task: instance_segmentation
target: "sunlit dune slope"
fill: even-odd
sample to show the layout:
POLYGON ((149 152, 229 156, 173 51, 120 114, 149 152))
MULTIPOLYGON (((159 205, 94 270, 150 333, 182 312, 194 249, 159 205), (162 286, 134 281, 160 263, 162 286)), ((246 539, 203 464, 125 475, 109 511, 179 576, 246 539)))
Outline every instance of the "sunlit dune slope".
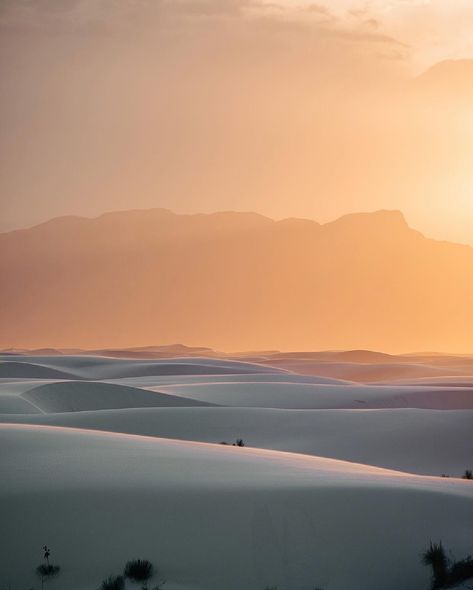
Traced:
POLYGON ((197 406, 205 406, 210 404, 198 401, 147 390, 119 385, 98 382, 68 381, 45 384, 38 386, 22 394, 22 398, 32 403, 44 413, 67 412, 78 412, 86 410, 95 410, 116 408, 153 407, 166 406, 170 407, 197 406))
POLYGON ((220 405, 244 407, 262 407, 296 409, 364 409, 397 408, 453 409, 473 409, 473 389, 469 387, 445 387, 378 385, 347 385, 295 383, 291 384, 270 382, 269 378, 267 382, 247 383, 209 383, 157 386, 164 392, 220 405))
POLYGON ((473 411, 394 410, 364 411, 337 410, 309 411, 277 410, 262 408, 137 408, 59 413, 44 415, 32 414, 28 415, 0 414, 0 422, 62 426, 206 442, 216 444, 223 442, 232 443, 241 437, 247 446, 316 455, 419 474, 461 476, 465 470, 472 467, 472 437, 473 411))
POLYGON ((0 378, 57 379, 121 379, 137 377, 169 376, 230 375, 261 373, 265 374, 285 373, 285 369, 280 369, 269 366, 236 360, 226 359, 200 358, 132 359, 111 358, 86 354, 81 355, 62 355, 56 356, 14 355, 0 356, 0 378))

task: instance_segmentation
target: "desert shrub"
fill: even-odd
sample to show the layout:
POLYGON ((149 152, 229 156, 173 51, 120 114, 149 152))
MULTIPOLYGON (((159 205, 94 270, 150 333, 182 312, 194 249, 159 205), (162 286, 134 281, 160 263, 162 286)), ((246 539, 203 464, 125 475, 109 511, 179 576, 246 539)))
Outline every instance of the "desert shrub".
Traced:
POLYGON ((123 576, 110 576, 102 582, 100 586, 100 590, 124 590, 125 584, 123 576))
POLYGON ((60 570, 60 566, 47 564, 40 564, 36 569, 37 575, 43 578, 52 577, 56 576, 59 572, 60 570))
MULTIPOLYGON (((243 439, 236 439, 234 443, 232 443, 232 446, 244 447, 245 445, 243 439)), ((230 444, 226 441, 222 441, 218 444, 224 445, 228 445, 230 444)), ((272 590, 272 587, 269 587, 270 590, 272 590)))
POLYGON ((431 566, 433 575, 432 580, 432 589, 442 588, 447 581, 448 569, 448 560, 446 556, 445 551, 441 542, 435 543, 430 542, 430 547, 423 553, 422 560, 425 565, 431 566))
POLYGON ((449 570, 448 577, 448 587, 454 587, 465 581, 473 578, 473 558, 470 556, 462 560, 453 563, 449 570))
POLYGON ((47 564, 49 565, 49 558, 51 554, 51 552, 47 545, 44 545, 43 548, 44 554, 44 558, 47 564))
POLYGON ((37 566, 36 570, 36 574, 38 575, 41 580, 41 588, 43 588, 45 582, 49 579, 54 577, 58 575, 60 571, 60 566, 55 565, 47 563, 37 566))
POLYGON ((130 579, 134 581, 140 582, 149 580, 153 575, 153 566, 151 562, 147 560, 138 559, 136 560, 132 560, 127 562, 125 566, 124 573, 124 577, 130 579))
POLYGON ((54 577, 58 575, 60 571, 60 566, 51 564, 49 559, 51 554, 50 549, 45 545, 43 546, 44 554, 44 562, 36 567, 36 575, 40 578, 41 582, 41 588, 44 588, 44 583, 49 579, 54 577))
POLYGON ((441 589, 453 588, 468 580, 473 579, 473 557, 469 556, 459 561, 449 561, 446 556, 445 551, 441 542, 437 544, 431 542, 429 548, 423 555, 423 564, 431 566, 433 571, 432 586, 432 590, 441 589))
POLYGON ((469 469, 466 469, 462 477, 463 479, 472 480, 473 480, 473 471, 469 469))

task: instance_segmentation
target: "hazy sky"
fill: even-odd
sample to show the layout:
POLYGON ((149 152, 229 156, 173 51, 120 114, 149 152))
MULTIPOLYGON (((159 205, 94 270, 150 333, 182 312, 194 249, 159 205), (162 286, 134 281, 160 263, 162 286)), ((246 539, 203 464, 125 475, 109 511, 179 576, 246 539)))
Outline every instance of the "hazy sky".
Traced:
POLYGON ((472 0, 322 0, 316 2, 239 0, 0 0, 1 131, 0 138, 0 231, 26 226, 63 214, 95 215, 105 210, 163 206, 181 212, 228 210, 254 210, 277 218, 291 216, 328 220, 348 212, 383 208, 402 209, 411 225, 432 236, 473 243, 473 113, 470 107, 473 90, 473 60, 432 70, 430 74, 417 77, 433 65, 447 59, 473 58, 473 4, 472 0))

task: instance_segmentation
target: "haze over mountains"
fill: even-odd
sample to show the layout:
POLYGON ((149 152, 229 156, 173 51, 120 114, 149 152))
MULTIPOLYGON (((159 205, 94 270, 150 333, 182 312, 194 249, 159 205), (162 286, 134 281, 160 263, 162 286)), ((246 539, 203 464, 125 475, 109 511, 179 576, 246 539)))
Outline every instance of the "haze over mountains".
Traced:
POLYGON ((467 100, 471 101, 473 94, 473 60, 469 59, 461 59, 457 60, 445 60, 437 63, 421 74, 414 82, 414 87, 423 92, 433 92, 433 98, 437 100, 442 97, 448 96, 451 100, 459 101, 463 100, 467 100))
POLYGON ((473 350, 473 259, 473 248, 429 239, 408 226, 401 212, 391 211, 348 215, 325 225, 303 219, 272 220, 257 214, 228 212, 205 215, 178 215, 163 209, 111 212, 94 219, 75 217, 57 218, 29 229, 0 234, 0 274, 3 282, 0 297, 0 347, 28 347, 67 346, 91 348, 140 346, 177 341, 224 350, 278 349, 282 350, 364 348, 398 352, 413 350, 435 350, 465 352, 473 350))

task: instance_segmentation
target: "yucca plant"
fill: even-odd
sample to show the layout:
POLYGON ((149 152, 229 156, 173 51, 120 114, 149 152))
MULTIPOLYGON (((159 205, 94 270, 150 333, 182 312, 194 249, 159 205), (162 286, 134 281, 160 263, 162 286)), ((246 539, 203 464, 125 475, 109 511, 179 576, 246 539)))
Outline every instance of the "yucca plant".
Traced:
POLYGON ((36 567, 36 573, 41 580, 41 587, 43 590, 45 582, 49 579, 54 577, 58 575, 60 571, 60 566, 51 564, 49 558, 51 553, 49 548, 45 545, 43 548, 44 552, 44 561, 46 562, 36 567))
POLYGON ((145 582, 149 580, 153 575, 154 571, 152 563, 150 561, 143 559, 135 559, 127 562, 125 566, 124 573, 124 577, 128 579, 132 580, 136 582, 145 582))
POLYGON ((422 560, 424 565, 431 566, 433 575, 432 580, 432 588, 433 590, 441 588, 446 584, 448 577, 448 560, 441 542, 437 543, 432 543, 432 540, 428 549, 423 553, 422 560))
POLYGON ((100 586, 100 590, 124 590, 125 586, 125 582, 123 576, 110 576, 102 582, 100 586))

